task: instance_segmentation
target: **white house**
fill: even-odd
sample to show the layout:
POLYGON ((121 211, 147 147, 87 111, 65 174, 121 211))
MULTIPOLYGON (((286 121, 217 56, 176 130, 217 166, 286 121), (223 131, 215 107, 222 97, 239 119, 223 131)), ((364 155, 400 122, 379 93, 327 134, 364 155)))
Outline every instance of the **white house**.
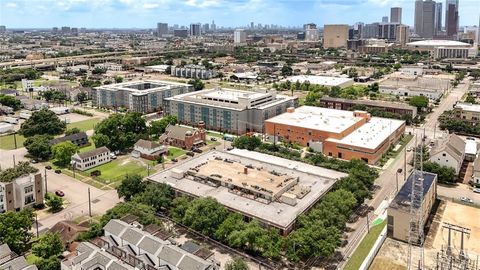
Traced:
POLYGON ((132 152, 132 156, 136 157, 140 157, 151 160, 155 160, 158 156, 163 155, 167 153, 167 147, 158 143, 146 140, 140 139, 134 145, 134 149, 132 152))
POLYGON ((472 180, 475 184, 480 184, 480 159, 477 157, 474 162, 474 166, 472 180))
POLYGON ((110 150, 104 146, 87 152, 81 153, 77 153, 72 156, 72 163, 75 168, 79 170, 84 171, 97 166, 110 162, 110 150))
POLYGON ((446 139, 440 142, 433 147, 430 153, 430 161, 435 162, 443 166, 454 168, 457 175, 460 171, 460 169, 465 158, 465 143, 462 138, 454 134, 450 134, 446 139))

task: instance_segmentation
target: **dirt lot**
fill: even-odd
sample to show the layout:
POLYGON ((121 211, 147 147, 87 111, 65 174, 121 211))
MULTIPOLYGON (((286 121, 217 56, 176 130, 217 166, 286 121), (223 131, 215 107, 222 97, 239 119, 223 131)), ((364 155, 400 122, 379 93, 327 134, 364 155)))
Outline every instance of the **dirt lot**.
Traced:
MULTIPOLYGON (((425 269, 435 269, 437 252, 441 250, 442 246, 446 246, 448 237, 448 230, 442 228, 444 223, 448 223, 466 227, 471 230, 471 236, 465 238, 465 247, 471 258, 476 258, 476 254, 480 254, 480 209, 447 201, 442 201, 439 206, 431 224, 426 238, 424 247, 425 261, 425 269)), ((403 242, 387 238, 378 253, 370 268, 372 270, 388 269, 392 270, 403 269, 407 269, 408 253, 408 244, 403 242)), ((458 253, 460 245, 460 233, 452 233, 452 239, 454 246, 454 252, 458 253)), ((414 254, 420 249, 414 248, 414 254)))

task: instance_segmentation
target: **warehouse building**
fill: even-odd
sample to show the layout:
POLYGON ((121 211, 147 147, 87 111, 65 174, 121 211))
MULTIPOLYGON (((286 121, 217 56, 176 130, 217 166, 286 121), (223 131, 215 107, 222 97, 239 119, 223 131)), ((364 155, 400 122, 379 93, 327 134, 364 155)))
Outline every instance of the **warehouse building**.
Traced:
POLYGON ((267 226, 279 229, 284 236, 292 230, 299 215, 307 211, 320 200, 322 196, 328 192, 336 181, 347 174, 299 162, 241 149, 234 149, 228 152, 218 151, 211 151, 197 156, 164 171, 148 176, 148 180, 169 185, 174 189, 177 195, 186 195, 192 197, 212 197, 230 210, 241 214, 248 219, 255 219, 267 226))
POLYGON ((265 122, 265 133, 275 140, 280 141, 294 142, 304 146, 312 147, 315 150, 329 156, 347 160, 354 159, 360 159, 370 164, 374 164, 387 152, 391 145, 395 144, 401 137, 405 130, 405 121, 385 118, 373 117, 368 113, 363 111, 347 111, 307 106, 303 106, 296 109, 290 107, 286 113, 280 115, 269 119, 265 122))
POLYGON ((164 108, 164 99, 173 96, 193 91, 193 86, 187 84, 153 80, 147 80, 143 81, 135 81, 101 86, 93 89, 92 92, 92 105, 97 107, 117 109, 118 108, 125 108, 134 112, 146 113, 163 110, 164 108))
POLYGON ((325 76, 307 75, 299 75, 297 76, 293 76, 289 77, 284 81, 289 81, 292 83, 296 83, 297 81, 301 83, 307 82, 307 80, 310 84, 314 84, 327 87, 338 87, 343 88, 351 86, 354 84, 354 80, 350 78, 336 77, 325 76))
MULTIPOLYGON (((390 204, 387 210, 388 217, 387 218, 387 235, 390 237, 401 241, 408 242, 410 230, 410 224, 412 220, 417 220, 418 217, 413 215, 411 211, 411 202, 412 184, 414 183, 416 175, 414 170, 390 204)), ((417 210, 421 207, 420 212, 423 218, 419 219, 423 222, 417 226, 423 229, 436 199, 437 191, 437 175, 423 171, 423 196, 423 201, 414 203, 419 206, 417 210)), ((421 176, 422 172, 418 174, 421 176)))
POLYGON ((461 120, 467 121, 473 123, 479 123, 480 121, 480 105, 476 104, 469 103, 463 102, 457 102, 454 106, 453 110, 454 112, 453 116, 458 119, 461 120))
POLYGON ((180 123, 194 126, 202 120, 207 129, 222 131, 235 134, 243 134, 247 132, 263 132, 263 125, 265 120, 269 118, 285 112, 288 107, 295 107, 297 104, 297 97, 292 97, 283 95, 279 95, 274 91, 270 91, 266 89, 261 89, 254 91, 250 91, 217 88, 182 94, 172 97, 166 99, 166 110, 170 115, 175 115, 180 123))

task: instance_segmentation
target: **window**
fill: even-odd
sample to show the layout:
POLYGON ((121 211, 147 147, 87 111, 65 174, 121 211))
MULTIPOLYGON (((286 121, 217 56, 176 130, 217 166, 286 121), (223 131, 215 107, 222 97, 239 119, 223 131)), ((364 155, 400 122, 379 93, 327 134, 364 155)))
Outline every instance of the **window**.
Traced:
POLYGON ((25 199, 25 205, 29 204, 33 202, 34 202, 34 198, 33 194, 26 196, 25 199))
POLYGON ((446 154, 444 153, 441 155, 444 157, 446 157, 446 154))
POLYGON ((31 186, 25 187, 24 190, 25 193, 29 193, 33 191, 33 185, 31 186))

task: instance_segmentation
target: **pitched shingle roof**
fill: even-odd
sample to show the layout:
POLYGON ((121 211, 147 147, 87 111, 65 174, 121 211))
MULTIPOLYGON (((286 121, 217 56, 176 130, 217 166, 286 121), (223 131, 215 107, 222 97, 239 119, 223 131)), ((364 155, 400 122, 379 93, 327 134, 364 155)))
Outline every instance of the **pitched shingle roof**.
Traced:
POLYGON ((102 153, 109 152, 111 151, 106 147, 104 146, 97 148, 90 151, 74 154, 77 156, 81 159, 89 158, 97 155, 102 153))
POLYGON ((63 142, 68 141, 72 141, 81 139, 86 138, 84 139, 88 138, 87 134, 84 132, 81 132, 77 133, 62 137, 58 138, 53 138, 55 139, 50 140, 50 144, 53 145, 63 142))
POLYGON ((152 149, 156 148, 161 147, 161 145, 155 142, 141 139, 140 139, 135 143, 135 147, 136 146, 148 149, 152 149))
POLYGON ((462 162, 464 157, 465 151, 465 143, 462 138, 461 138, 455 134, 450 134, 448 138, 438 145, 431 149, 431 156, 433 156, 444 151, 448 153, 459 162, 462 162))

